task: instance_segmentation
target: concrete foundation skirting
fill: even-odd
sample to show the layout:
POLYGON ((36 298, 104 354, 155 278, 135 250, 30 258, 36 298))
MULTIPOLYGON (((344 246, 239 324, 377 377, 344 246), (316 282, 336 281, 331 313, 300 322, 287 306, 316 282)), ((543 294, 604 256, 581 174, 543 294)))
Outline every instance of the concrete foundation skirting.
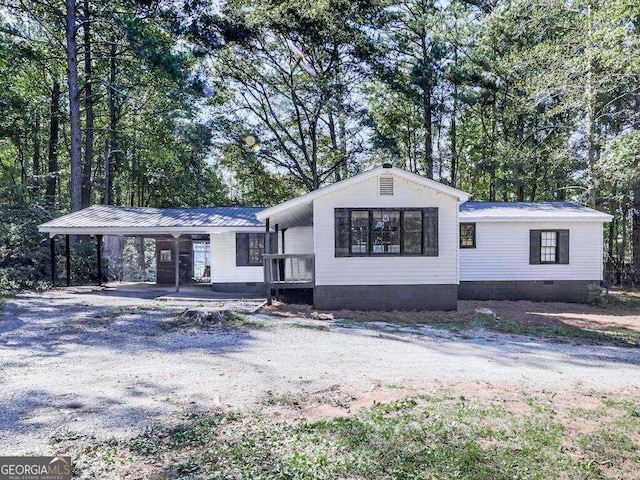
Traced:
POLYGON ((457 310, 457 285, 444 285, 316 285, 314 289, 314 306, 319 309, 328 309, 378 310, 382 311, 403 310, 457 310))
POLYGON ((212 289, 215 291, 225 293, 238 293, 265 294, 265 284, 262 282, 228 282, 226 283, 212 283, 212 289))
POLYGON ((600 280, 537 280, 535 281, 469 281, 461 282, 458 291, 458 298, 462 300, 517 300, 550 301, 578 303, 586 303, 588 299, 588 293, 587 284, 599 284, 600 280))

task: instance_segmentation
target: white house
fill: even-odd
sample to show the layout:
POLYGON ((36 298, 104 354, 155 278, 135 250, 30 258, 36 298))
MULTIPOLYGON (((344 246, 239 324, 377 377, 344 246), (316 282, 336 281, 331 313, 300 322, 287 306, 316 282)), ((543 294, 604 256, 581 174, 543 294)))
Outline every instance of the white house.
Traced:
POLYGON ((56 235, 94 234, 99 242, 103 234, 156 236, 159 283, 183 282, 199 276, 209 278, 214 290, 229 292, 272 292, 293 288, 312 288, 315 307, 323 309, 455 309, 458 299, 518 299, 586 302, 588 285, 602 281, 603 225, 611 216, 568 202, 496 203, 468 202, 469 194, 387 164, 267 209, 251 207, 217 207, 197 209, 142 209, 114 207, 91 207, 39 226, 53 239, 56 235))
POLYGON ((603 224, 611 220, 612 216, 569 202, 523 202, 515 203, 469 202, 462 205, 460 211, 460 283, 457 298, 464 299, 535 300, 581 302, 587 301, 587 285, 601 282, 603 275, 603 224))
MULTIPOLYGON (((458 259, 458 207, 469 198, 469 194, 399 169, 381 167, 366 172, 259 212, 257 218, 284 233, 285 254, 294 253, 314 254, 314 303, 317 308, 384 309, 456 309, 459 278, 458 259)), ((267 282, 280 287, 291 267, 295 267, 295 258, 284 258, 284 266, 267 270, 267 282)))

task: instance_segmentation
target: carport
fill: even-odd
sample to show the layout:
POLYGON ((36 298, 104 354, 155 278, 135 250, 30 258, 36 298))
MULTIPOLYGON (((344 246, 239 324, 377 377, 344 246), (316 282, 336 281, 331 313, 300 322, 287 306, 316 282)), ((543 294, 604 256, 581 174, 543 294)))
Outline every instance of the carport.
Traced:
POLYGON ((262 209, 258 207, 217 207, 195 208, 170 208, 166 209, 138 207, 93 206, 50 221, 39 226, 39 231, 48 234, 50 240, 51 280, 55 287, 56 271, 56 237, 63 236, 65 240, 66 270, 66 285, 71 286, 71 252, 70 245, 72 236, 92 236, 96 239, 97 261, 96 268, 100 285, 103 281, 102 242, 104 235, 173 238, 172 252, 166 255, 173 258, 173 268, 175 272, 175 292, 180 290, 180 243, 181 237, 197 235, 206 236, 224 232, 242 232, 255 233, 264 232, 264 226, 256 218, 256 213, 262 209))

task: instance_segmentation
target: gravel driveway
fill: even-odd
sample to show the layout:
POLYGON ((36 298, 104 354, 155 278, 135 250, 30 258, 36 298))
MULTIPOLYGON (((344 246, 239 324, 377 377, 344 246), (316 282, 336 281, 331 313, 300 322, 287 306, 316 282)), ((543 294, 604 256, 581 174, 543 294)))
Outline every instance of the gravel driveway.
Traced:
POLYGON ((336 385, 349 388, 365 388, 374 384, 398 384, 418 387, 476 381, 510 385, 561 388, 576 386, 601 389, 640 388, 640 350, 617 347, 555 343, 482 331, 463 336, 426 327, 402 328, 382 323, 356 326, 346 323, 258 316, 255 325, 199 330, 170 326, 168 321, 185 308, 213 308, 204 300, 158 300, 60 290, 41 294, 24 294, 7 303, 0 318, 0 454, 50 454, 50 436, 93 433, 98 438, 133 434, 148 425, 180 414, 190 408, 208 408, 215 405, 247 406, 261 400, 267 392, 316 391, 336 385))

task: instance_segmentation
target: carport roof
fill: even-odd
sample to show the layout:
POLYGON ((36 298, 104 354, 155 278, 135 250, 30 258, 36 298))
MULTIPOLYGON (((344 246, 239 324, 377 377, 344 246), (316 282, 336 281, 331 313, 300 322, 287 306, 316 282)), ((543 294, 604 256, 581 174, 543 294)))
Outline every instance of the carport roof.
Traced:
POLYGON ((259 207, 217 207, 195 208, 170 208, 164 209, 154 208, 105 206, 92 206, 50 221, 39 226, 40 232, 52 234, 67 234, 144 235, 177 234, 203 234, 224 231, 254 231, 264 229, 263 224, 257 220, 256 214, 263 209, 259 207))

